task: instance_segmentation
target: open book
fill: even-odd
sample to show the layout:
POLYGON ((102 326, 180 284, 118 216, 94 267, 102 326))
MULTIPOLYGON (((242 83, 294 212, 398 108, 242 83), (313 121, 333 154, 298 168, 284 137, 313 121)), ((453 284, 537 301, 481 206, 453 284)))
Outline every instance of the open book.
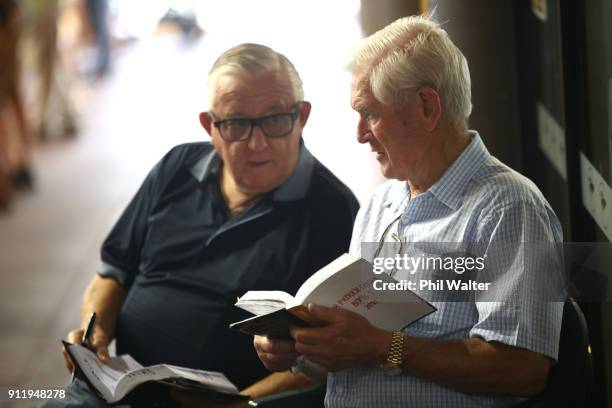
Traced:
MULTIPOLYGON (((387 274, 374 274, 370 263, 362 258, 348 254, 344 254, 311 276, 299 289, 295 296, 279 291, 250 291, 241 297, 235 305, 256 315, 245 320, 230 324, 231 328, 250 334, 265 335, 284 338, 290 338, 289 326, 302 326, 317 325, 309 317, 306 307, 310 303, 336 308, 343 308, 364 316, 372 325, 388 331, 398 330, 435 311, 436 308, 410 290, 387 290, 383 291, 375 290, 374 281, 381 281, 387 283, 397 282, 387 274)), ((377 283, 376 288, 382 287, 381 283, 377 283)))
POLYGON ((114 356, 110 364, 103 364, 92 351, 80 345, 63 342, 65 348, 70 356, 72 361, 80 372, 80 377, 87 382, 90 388, 109 403, 114 403, 122 400, 136 389, 146 386, 148 395, 160 395, 164 388, 178 388, 207 395, 212 401, 223 402, 249 398, 239 394, 238 390, 222 373, 199 370, 162 364, 146 367, 142 366, 129 355, 114 356))

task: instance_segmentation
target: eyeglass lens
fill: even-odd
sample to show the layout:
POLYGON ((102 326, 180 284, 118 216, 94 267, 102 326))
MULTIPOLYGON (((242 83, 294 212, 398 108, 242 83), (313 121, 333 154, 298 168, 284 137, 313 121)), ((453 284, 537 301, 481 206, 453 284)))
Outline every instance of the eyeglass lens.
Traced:
POLYGON ((278 114, 255 120, 243 119, 232 119, 224 121, 220 124, 219 129, 223 137, 228 140, 239 140, 246 139, 252 131, 252 126, 258 125, 266 137, 277 138, 285 136, 290 133, 293 128, 294 118, 294 114, 278 114))

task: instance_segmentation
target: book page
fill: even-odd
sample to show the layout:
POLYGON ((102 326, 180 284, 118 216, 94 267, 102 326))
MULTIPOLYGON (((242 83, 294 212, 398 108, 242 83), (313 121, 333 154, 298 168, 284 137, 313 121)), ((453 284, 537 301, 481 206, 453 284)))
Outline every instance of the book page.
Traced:
POLYGON ((302 305, 313 303, 334 308, 342 308, 361 315, 367 319, 374 326, 389 331, 398 330, 436 310, 433 306, 408 289, 399 291, 378 291, 374 289, 374 282, 397 283, 393 278, 384 273, 379 275, 373 273, 371 263, 359 257, 351 255, 344 255, 315 274, 322 272, 313 282, 319 285, 308 288, 309 292, 303 291, 304 285, 299 290, 295 300, 302 299, 302 305))
POLYGON ((268 314, 284 308, 295 301, 292 295, 282 291, 250 291, 241 296, 235 306, 240 308, 256 315, 268 314))
POLYGON ((239 392, 235 385, 230 382, 222 373, 217 372, 213 372, 174 366, 170 365, 165 365, 178 377, 185 378, 202 384, 214 391, 231 394, 238 394, 239 392))
MULTIPOLYGON (((303 283, 296 294, 294 303, 287 304, 287 308, 299 305, 302 305, 306 306, 310 301, 316 303, 315 301, 309 298, 312 292, 316 289, 332 276, 351 265, 362 259, 356 256, 345 253, 318 271, 303 283)), ((335 288, 328 288, 325 284, 325 292, 337 293, 335 288)))
POLYGON ((117 387, 122 377, 128 372, 144 368, 129 355, 112 357, 110 364, 103 364, 92 351, 78 344, 67 345, 71 352, 71 356, 75 359, 77 364, 83 372, 83 373, 92 384, 104 397, 108 401, 114 400, 117 387))
POLYGON ((128 355, 113 357, 110 364, 103 364, 92 351, 80 345, 65 343, 76 363, 90 382, 102 395, 107 402, 112 403, 119 401, 138 385, 146 382, 180 378, 190 380, 198 383, 213 391, 229 394, 239 394, 238 389, 221 373, 160 364, 145 368, 128 355))
POLYGON ((116 388, 113 400, 107 402, 115 402, 120 400, 137 386, 148 381, 152 381, 161 380, 173 377, 174 373, 166 365, 155 365, 153 366, 145 367, 125 373, 120 380, 116 388))

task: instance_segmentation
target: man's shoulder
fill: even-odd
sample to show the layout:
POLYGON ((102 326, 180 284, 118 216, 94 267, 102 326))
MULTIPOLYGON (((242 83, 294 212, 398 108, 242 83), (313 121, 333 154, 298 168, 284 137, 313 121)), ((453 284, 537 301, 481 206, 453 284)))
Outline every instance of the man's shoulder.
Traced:
POLYGON ((212 144, 208 142, 191 142, 177 145, 173 147, 164 154, 153 170, 153 176, 163 178, 170 177, 182 169, 191 167, 213 150, 212 144))
POLYGON ((319 231, 317 242, 312 245, 329 245, 328 249, 339 248, 346 250, 355 219, 359 209, 359 202, 351 190, 323 164, 313 157, 310 177, 306 194, 298 200, 293 201, 289 207, 294 218, 313 224, 312 231, 319 231))
POLYGON ((177 165, 182 164, 191 164, 204 156, 213 150, 213 145, 209 142, 191 142, 177 145, 173 147, 163 156, 161 161, 164 162, 177 165))
POLYGON ((483 167, 473 178, 471 192, 490 207, 500 208, 522 203, 541 209, 548 208, 549 204, 535 183, 523 175, 496 159, 493 159, 483 167))
POLYGON ((479 208, 482 219, 496 220, 507 214, 514 214, 520 218, 515 220, 518 224, 521 220, 542 220, 550 226, 558 240, 562 235, 562 228, 559 220, 552 207, 534 182, 523 175, 495 159, 485 166, 473 179, 473 187, 470 193, 475 208, 479 208))
POLYGON ((352 206, 358 206, 358 202, 353 192, 334 174, 323 164, 318 159, 314 158, 311 188, 310 195, 314 198, 321 198, 325 200, 336 198, 336 199, 340 198, 352 206))

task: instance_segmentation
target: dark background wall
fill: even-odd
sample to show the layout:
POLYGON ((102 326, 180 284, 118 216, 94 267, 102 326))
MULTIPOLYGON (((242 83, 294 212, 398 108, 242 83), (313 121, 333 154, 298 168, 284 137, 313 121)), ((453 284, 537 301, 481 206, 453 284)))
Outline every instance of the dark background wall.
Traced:
POLYGON ((515 51, 514 22, 510 17, 513 12, 513 0, 479 1, 457 1, 429 0, 429 8, 436 11, 434 15, 437 21, 442 22, 445 29, 467 58, 471 74, 473 111, 470 121, 470 127, 479 131, 489 150, 501 160, 517 170, 522 170, 521 145, 515 51))

